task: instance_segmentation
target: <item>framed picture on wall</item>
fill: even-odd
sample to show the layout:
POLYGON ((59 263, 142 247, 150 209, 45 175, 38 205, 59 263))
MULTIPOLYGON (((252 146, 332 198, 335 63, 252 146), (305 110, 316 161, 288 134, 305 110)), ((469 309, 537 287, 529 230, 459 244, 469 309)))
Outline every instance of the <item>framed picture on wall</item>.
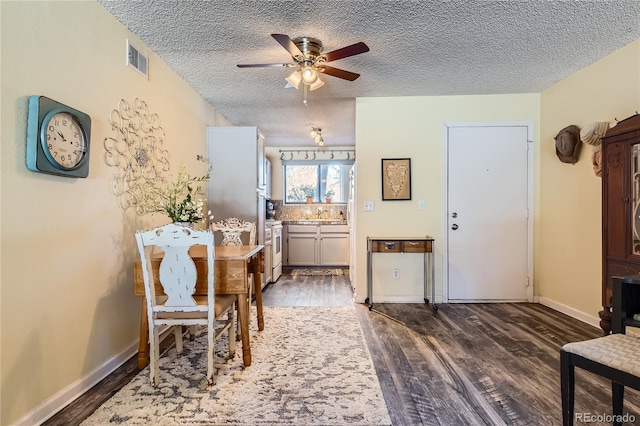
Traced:
POLYGON ((410 158, 404 158, 400 159, 382 159, 382 200, 411 200, 411 162, 410 158))

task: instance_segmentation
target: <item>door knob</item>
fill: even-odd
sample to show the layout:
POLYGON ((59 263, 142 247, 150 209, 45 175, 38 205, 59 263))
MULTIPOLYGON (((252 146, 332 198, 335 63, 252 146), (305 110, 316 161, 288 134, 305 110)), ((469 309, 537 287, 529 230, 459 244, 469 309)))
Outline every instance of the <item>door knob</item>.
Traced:
POLYGON ((457 224, 453 224, 451 227, 452 230, 456 230, 458 229, 458 225, 457 224))

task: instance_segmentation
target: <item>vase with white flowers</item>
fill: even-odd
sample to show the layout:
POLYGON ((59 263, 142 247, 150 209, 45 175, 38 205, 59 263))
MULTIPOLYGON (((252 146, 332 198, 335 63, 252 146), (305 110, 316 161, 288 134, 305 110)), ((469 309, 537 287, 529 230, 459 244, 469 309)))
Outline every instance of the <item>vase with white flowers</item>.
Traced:
POLYGON ((211 169, 203 176, 192 177, 187 172, 183 164, 179 169, 175 180, 167 184, 164 181, 151 184, 144 187, 142 197, 142 213, 161 213, 167 215, 172 222, 185 224, 191 226, 196 222, 200 221, 204 222, 205 216, 203 210, 206 203, 205 199, 198 197, 206 194, 204 185, 210 179, 211 169))

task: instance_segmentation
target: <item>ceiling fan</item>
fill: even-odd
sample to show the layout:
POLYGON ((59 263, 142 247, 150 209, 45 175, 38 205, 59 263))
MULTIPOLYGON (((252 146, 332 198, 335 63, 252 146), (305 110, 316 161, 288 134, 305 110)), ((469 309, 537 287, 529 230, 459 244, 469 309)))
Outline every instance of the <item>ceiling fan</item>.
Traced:
POLYGON ((325 63, 368 52, 369 48, 365 43, 361 42, 338 49, 324 54, 322 42, 316 38, 308 37, 300 37, 292 39, 286 34, 271 34, 271 36, 289 52, 294 62, 290 63, 244 64, 238 64, 238 68, 273 67, 298 67, 286 80, 297 89, 301 82, 312 91, 325 84, 319 78, 319 73, 329 75, 350 81, 356 80, 360 74, 332 67, 325 63))

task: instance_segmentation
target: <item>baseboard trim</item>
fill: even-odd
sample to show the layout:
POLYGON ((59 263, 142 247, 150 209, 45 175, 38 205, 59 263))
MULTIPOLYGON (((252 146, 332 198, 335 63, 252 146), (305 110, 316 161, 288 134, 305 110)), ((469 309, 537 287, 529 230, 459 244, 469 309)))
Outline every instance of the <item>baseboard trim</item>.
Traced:
POLYGON ((136 341, 122 351, 106 361, 84 376, 69 385, 45 401, 33 410, 22 417, 15 422, 13 426, 28 426, 39 425, 46 421, 86 392, 122 365, 138 352, 139 343, 136 341))
POLYGON ((583 312, 576 309, 550 299, 543 296, 537 296, 539 303, 550 308, 595 327, 600 329, 599 321, 600 323, 600 318, 583 312))

